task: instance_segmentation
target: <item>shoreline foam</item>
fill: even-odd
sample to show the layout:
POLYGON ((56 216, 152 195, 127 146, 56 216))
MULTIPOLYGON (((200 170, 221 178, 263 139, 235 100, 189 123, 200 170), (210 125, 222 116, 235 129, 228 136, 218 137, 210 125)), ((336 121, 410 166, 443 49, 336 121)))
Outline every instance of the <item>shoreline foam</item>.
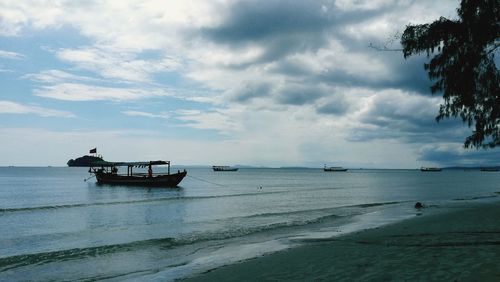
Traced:
POLYGON ((441 281, 500 281, 500 220, 500 202, 492 203, 468 203, 450 211, 435 213, 423 211, 423 215, 392 224, 339 237, 321 240, 299 247, 282 251, 236 264, 225 266, 187 279, 184 281, 272 281, 280 280, 291 281, 341 281, 345 280, 362 281, 410 280, 441 281))

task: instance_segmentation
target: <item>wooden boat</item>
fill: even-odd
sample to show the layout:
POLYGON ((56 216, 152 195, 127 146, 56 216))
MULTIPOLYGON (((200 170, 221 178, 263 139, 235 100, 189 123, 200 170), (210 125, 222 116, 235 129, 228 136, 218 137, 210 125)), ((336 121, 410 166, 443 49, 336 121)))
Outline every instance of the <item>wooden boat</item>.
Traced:
POLYGON ((170 161, 160 161, 138 162, 109 162, 105 161, 101 162, 93 162, 89 168, 89 172, 94 174, 99 184, 131 185, 140 186, 171 187, 176 187, 183 179, 187 174, 186 170, 175 173, 170 173, 170 161), (153 173, 153 166, 167 165, 167 173, 153 173), (132 168, 145 168, 149 168, 147 173, 134 173, 132 168), (127 166, 127 174, 118 174, 118 167, 127 166))
POLYGON ((214 172, 215 171, 238 171, 238 168, 227 166, 212 166, 214 172))
POLYGON ((442 170, 441 168, 433 167, 422 167, 419 169, 423 172, 438 172, 442 170))
POLYGON ((333 172, 345 172, 349 169, 346 168, 340 167, 326 167, 326 164, 324 167, 324 171, 333 172))

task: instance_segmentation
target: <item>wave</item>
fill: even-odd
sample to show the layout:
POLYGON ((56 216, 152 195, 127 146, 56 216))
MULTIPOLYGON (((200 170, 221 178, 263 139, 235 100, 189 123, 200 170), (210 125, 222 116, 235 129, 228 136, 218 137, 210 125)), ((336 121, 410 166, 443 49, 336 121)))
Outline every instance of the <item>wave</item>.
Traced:
POLYGON ((0 258, 0 272, 30 265, 37 265, 63 261, 76 260, 84 258, 95 257, 123 252, 132 252, 149 248, 160 249, 169 249, 209 241, 230 239, 265 232, 273 232, 296 227, 306 227, 312 224, 321 223, 328 220, 335 220, 344 216, 333 213, 342 208, 364 208, 387 205, 396 204, 401 202, 384 202, 382 203, 376 203, 353 205, 331 208, 324 208, 320 209, 288 212, 266 213, 226 219, 235 223, 241 222, 245 219, 261 217, 280 216, 287 214, 312 213, 321 212, 322 215, 312 217, 252 226, 235 226, 230 224, 227 229, 219 230, 212 232, 194 232, 183 234, 178 238, 155 238, 115 244, 77 248, 11 256, 10 257, 0 258))
POLYGON ((275 212, 255 214, 249 216, 237 217, 234 218, 242 219, 246 219, 260 217, 265 217, 280 216, 287 215, 302 214, 309 213, 322 212, 326 213, 335 211, 344 208, 366 208, 379 206, 399 204, 405 202, 409 201, 394 201, 390 202, 381 202, 361 204, 349 205, 333 207, 321 208, 317 209, 301 210, 287 211, 279 212, 275 212))
POLYGON ((175 244, 175 239, 171 238, 161 238, 157 239, 150 239, 121 244, 116 244, 82 248, 77 248, 48 252, 29 254, 17 255, 0 259, 0 272, 20 267, 30 265, 44 264, 54 262, 65 261, 88 257, 94 257, 107 254, 134 249, 140 249, 153 246, 168 248, 175 244))
MULTIPOLYGON (((456 198, 452 200, 454 201, 461 201, 478 200, 491 198, 495 198, 499 196, 497 195, 484 195, 480 196, 468 197, 460 198, 456 198)), ((495 192, 495 194, 500 194, 499 192, 495 192)))
POLYGON ((134 204, 138 204, 169 201, 188 200, 210 199, 217 198, 236 197, 262 194, 266 194, 281 193, 279 192, 267 192, 263 193, 247 193, 237 194, 221 195, 205 196, 171 197, 167 197, 151 199, 136 200, 118 201, 103 202, 85 203, 64 204, 60 205, 53 205, 39 206, 11 208, 0 208, 0 213, 20 212, 25 211, 50 210, 87 207, 98 206, 115 205, 134 204))
POLYGON ((264 225, 263 226, 241 227, 236 228, 203 233, 195 232, 184 234, 179 238, 160 238, 141 240, 126 243, 77 248, 37 253, 18 255, 2 258, 0 258, 0 273, 6 271, 26 266, 46 264, 54 262, 68 261, 108 255, 124 252, 132 252, 151 248, 164 250, 213 240, 217 241, 235 238, 257 233, 262 232, 266 232, 283 228, 290 228, 296 226, 319 222, 320 218, 314 220, 302 221, 282 222, 264 225))
MULTIPOLYGON (((44 210, 52 210, 76 208, 99 206, 134 204, 139 204, 159 202, 176 201, 183 200, 187 201, 192 200, 215 199, 220 198, 243 197, 248 196, 254 196, 286 193, 301 192, 305 190, 282 190, 278 191, 261 191, 249 193, 245 193, 221 195, 199 196, 186 196, 166 197, 151 199, 130 200, 122 201, 99 202, 89 203, 79 203, 55 205, 36 206, 24 207, 0 208, 0 213, 7 213, 20 212, 44 210)), ((307 191, 331 190, 334 189, 344 189, 342 188, 316 188, 314 189, 308 189, 307 191)))
POLYGON ((393 201, 391 202, 383 202, 373 203, 361 204, 346 206, 347 207, 359 207, 363 208, 374 207, 378 206, 389 205, 398 204, 406 202, 412 202, 410 201, 393 201))

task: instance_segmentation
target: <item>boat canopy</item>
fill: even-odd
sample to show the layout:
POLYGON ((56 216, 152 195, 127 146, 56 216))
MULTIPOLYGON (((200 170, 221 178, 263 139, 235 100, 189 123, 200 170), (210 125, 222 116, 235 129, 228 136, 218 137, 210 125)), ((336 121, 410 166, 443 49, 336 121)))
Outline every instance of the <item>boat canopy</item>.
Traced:
POLYGON ((137 162, 116 162, 100 161, 96 161, 91 163, 91 167, 115 167, 119 166, 138 167, 145 167, 151 165, 170 165, 170 161, 166 161, 158 160, 157 161, 137 162))

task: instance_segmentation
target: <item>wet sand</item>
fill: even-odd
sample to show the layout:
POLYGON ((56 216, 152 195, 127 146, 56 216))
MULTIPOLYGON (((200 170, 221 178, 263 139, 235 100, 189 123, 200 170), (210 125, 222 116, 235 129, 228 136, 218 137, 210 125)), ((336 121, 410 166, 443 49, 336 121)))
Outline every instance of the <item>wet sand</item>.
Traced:
POLYGON ((300 247, 291 249, 232 265, 225 266, 187 279, 187 281, 500 281, 500 202, 483 204, 471 203, 442 212, 429 212, 434 208, 422 209, 422 215, 404 221, 374 229, 359 232, 340 237, 312 242, 300 247))

